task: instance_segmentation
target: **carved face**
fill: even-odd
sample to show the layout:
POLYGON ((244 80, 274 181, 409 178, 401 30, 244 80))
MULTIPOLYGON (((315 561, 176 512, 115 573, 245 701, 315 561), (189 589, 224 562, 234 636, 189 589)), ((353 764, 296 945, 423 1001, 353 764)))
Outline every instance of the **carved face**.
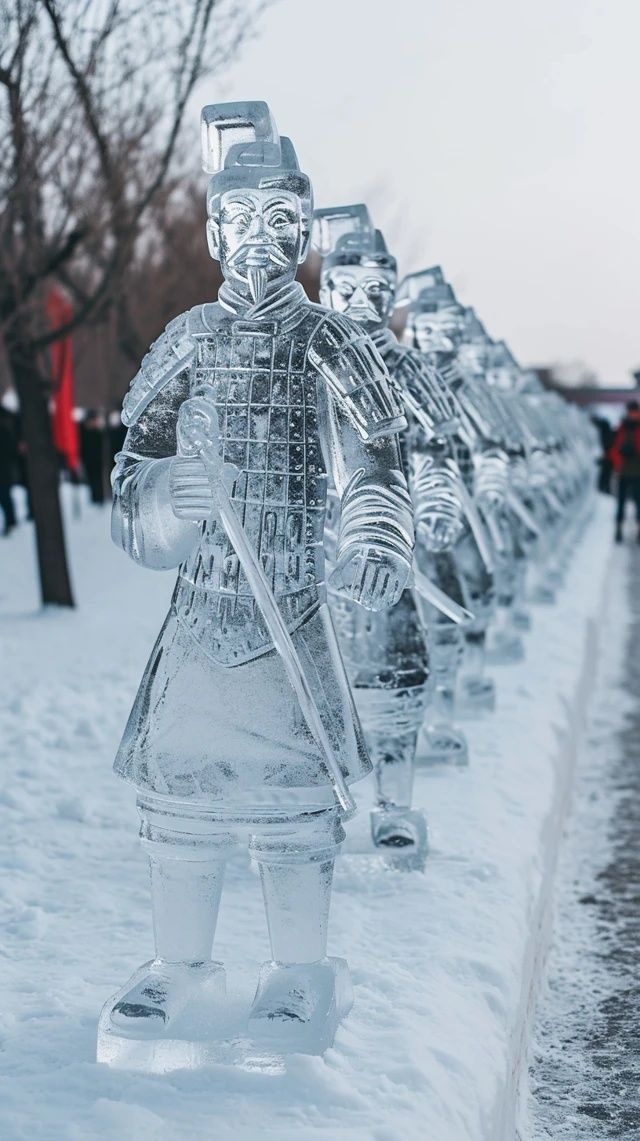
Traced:
POLYGON ((441 352, 448 353, 455 351, 461 340, 463 328, 461 316, 453 310, 442 310, 437 312, 417 313, 413 320, 415 339, 418 348, 425 353, 441 352))
POLYGON ((208 223, 210 253, 219 260, 224 277, 235 288, 244 293, 249 292, 254 302, 259 302, 274 281, 284 283, 294 277, 303 247, 303 234, 299 199, 294 194, 281 190, 230 190, 222 195, 218 216, 209 216, 208 223))
POLYGON ((504 391, 512 391, 518 389, 519 374, 517 370, 507 363, 503 364, 494 365, 488 369, 486 376, 488 383, 504 391))
POLYGON ((392 270, 377 266, 346 265, 332 267, 323 280, 321 291, 321 300, 324 305, 349 317, 368 329, 373 329, 386 324, 390 318, 395 294, 396 276, 392 270))
POLYGON ((484 376, 486 372, 488 364, 488 347, 487 343, 479 341, 469 342, 461 345, 458 351, 458 361, 464 373, 469 376, 484 376))

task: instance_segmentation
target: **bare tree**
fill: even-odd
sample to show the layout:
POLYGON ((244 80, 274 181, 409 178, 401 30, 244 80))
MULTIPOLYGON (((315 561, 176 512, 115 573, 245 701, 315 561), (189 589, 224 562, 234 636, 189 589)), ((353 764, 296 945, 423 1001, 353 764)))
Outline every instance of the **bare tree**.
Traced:
POLYGON ((73 605, 58 493, 58 460, 53 448, 48 411, 49 384, 44 352, 54 339, 114 310, 121 342, 132 357, 138 348, 122 286, 151 213, 175 187, 178 144, 187 105, 196 83, 207 73, 217 72, 234 55, 261 5, 257 0, 57 0, 0 0, 0 149, 0 324, 7 361, 20 401, 35 524, 43 603, 73 605), (43 296, 53 276, 65 285, 74 305, 73 320, 55 332, 45 326, 43 296))

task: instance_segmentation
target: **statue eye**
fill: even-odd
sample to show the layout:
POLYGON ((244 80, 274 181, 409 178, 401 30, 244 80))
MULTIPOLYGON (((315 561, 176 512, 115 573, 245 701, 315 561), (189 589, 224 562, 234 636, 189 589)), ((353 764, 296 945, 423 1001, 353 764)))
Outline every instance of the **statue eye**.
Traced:
POLYGON ((345 281, 337 284, 337 289, 338 292, 342 297, 347 298, 351 297, 354 291, 354 286, 348 282, 345 281))
POLYGON ((274 228, 283 228, 293 223, 292 220, 284 210, 276 210, 270 214, 269 219, 270 225, 274 228))
POLYGON ((228 207, 224 212, 223 217, 223 221, 236 227, 241 230, 247 229, 251 223, 251 215, 248 210, 237 207, 228 207))
POLYGON ((371 296, 379 296, 383 291, 383 287, 381 282, 377 281, 373 281, 367 285, 366 292, 371 296))

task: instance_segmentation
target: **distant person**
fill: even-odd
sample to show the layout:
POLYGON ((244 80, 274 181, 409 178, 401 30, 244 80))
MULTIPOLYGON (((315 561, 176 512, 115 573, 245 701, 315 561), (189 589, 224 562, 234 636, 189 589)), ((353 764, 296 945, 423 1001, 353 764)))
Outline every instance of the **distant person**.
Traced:
POLYGON ((608 420, 604 416, 593 415, 591 419, 598 431, 600 440, 601 452, 597 462, 599 467, 598 484, 598 490, 605 494, 611 494, 611 480, 613 472, 613 467, 610 456, 610 452, 614 439, 614 432, 608 420))
POLYGON ((110 449, 110 468, 115 461, 115 455, 122 450, 127 431, 126 427, 122 423, 120 410, 114 410, 110 413, 108 422, 110 449))
POLYGON ((14 416, 4 407, 0 406, 0 506, 4 519, 2 535, 7 536, 17 524, 11 489, 15 481, 18 452, 18 448, 14 424, 14 416))
POLYGON ((86 478, 90 491, 91 501, 95 504, 103 504, 105 497, 105 485, 107 454, 107 447, 106 428, 103 417, 96 410, 88 410, 80 426, 81 456, 86 478))
POLYGON ((635 503, 638 528, 638 539, 640 543, 640 403, 636 400, 630 400, 626 406, 626 414, 615 434, 614 441, 609 453, 612 464, 618 478, 618 495, 615 537, 617 543, 622 542, 624 517, 627 499, 631 498, 635 503))

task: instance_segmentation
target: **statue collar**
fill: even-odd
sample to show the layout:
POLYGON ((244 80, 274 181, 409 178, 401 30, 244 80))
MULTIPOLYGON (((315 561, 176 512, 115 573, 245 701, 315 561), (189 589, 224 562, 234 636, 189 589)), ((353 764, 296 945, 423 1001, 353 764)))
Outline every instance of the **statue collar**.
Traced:
POLYGON ((303 302, 307 300, 303 287, 299 282, 293 281, 269 293, 257 304, 238 293, 226 282, 221 285, 218 295, 218 301, 221 307, 240 319, 251 320, 281 321, 287 317, 303 302))

